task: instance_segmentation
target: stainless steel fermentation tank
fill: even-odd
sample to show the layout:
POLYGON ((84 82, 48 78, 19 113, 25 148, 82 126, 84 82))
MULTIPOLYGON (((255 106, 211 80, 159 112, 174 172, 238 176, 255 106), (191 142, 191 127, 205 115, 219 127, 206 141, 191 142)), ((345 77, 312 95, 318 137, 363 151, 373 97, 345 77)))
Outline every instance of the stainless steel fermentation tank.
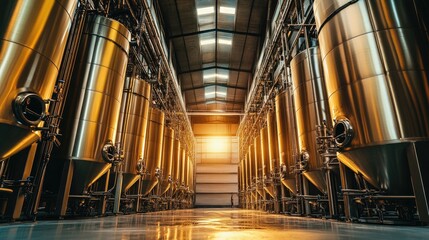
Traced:
POLYGON ((181 144, 179 139, 178 138, 177 134, 176 133, 176 137, 174 140, 173 147, 173 151, 172 162, 173 160, 172 167, 172 179, 175 183, 174 186, 180 185, 180 172, 181 152, 181 144))
POLYGON ((160 176, 162 151, 164 135, 164 126, 165 118, 164 113, 160 110, 155 108, 151 108, 150 113, 149 121, 147 131, 147 137, 145 150, 144 165, 146 170, 143 178, 142 185, 142 194, 145 196, 149 194, 154 188, 158 183, 160 176))
POLYGON ((161 167, 162 171, 162 178, 160 183, 161 185, 161 191, 160 193, 161 195, 167 192, 171 186, 172 180, 173 180, 172 175, 173 166, 174 144, 175 143, 174 134, 175 133, 173 129, 169 127, 165 127, 164 131, 164 135, 162 153, 161 167))
POLYGON ((268 127, 266 126, 260 130, 261 149, 262 163, 263 161, 262 171, 263 175, 261 176, 263 179, 263 187, 266 192, 267 193, 272 197, 270 198, 274 198, 274 187, 272 179, 272 168, 273 170, 272 163, 270 158, 269 149, 269 142, 268 127))
POLYGON ((186 172, 185 171, 186 167, 186 163, 185 162, 187 154, 186 150, 186 146, 183 142, 183 144, 181 144, 180 164, 179 171, 179 179, 180 186, 186 186, 185 180, 185 176, 186 172))
POLYGON ((122 191, 125 192, 135 183, 144 172, 143 165, 144 164, 143 159, 145 149, 146 135, 149 116, 151 93, 151 85, 145 81, 141 79, 133 77, 127 77, 124 88, 117 131, 117 141, 121 147, 123 154, 124 163, 123 164, 123 180, 122 191))
POLYGON ((36 128, 42 126, 42 122, 47 110, 47 100, 51 98, 66 44, 75 10, 77 5, 77 1, 67 0, 58 0, 34 1, 17 0, 13 1, 3 1, 0 10, 0 131, 0 161, 10 157, 40 139, 40 133, 36 128))
POLYGON ((239 163, 239 184, 240 203, 240 207, 244 208, 242 207, 245 205, 243 205, 245 200, 244 195, 245 197, 245 188, 246 190, 245 183, 246 174, 245 169, 245 158, 243 157, 239 163))
POLYGON ((276 117, 274 112, 269 112, 267 115, 267 121, 268 137, 269 151, 270 167, 270 171, 273 172, 278 171, 280 168, 279 160, 279 156, 277 128, 276 117))
POLYGON ((250 178, 249 173, 249 169, 250 167, 248 161, 248 157, 247 150, 244 154, 243 163, 243 176, 244 174, 243 181, 243 190, 247 197, 248 190, 250 186, 249 183, 250 178))
POLYGON ((256 185, 255 185, 257 193, 262 197, 266 196, 265 195, 265 191, 264 191, 262 183, 263 179, 263 163, 262 152, 261 135, 259 132, 258 134, 254 139, 254 157, 253 161, 254 165, 254 171, 255 169, 254 176, 256 185))
POLYGON ((305 50, 294 57, 290 63, 293 86, 294 106, 296 118, 296 129, 298 138, 300 158, 303 174, 318 190, 325 194, 327 193, 327 189, 325 173, 321 170, 324 166, 324 161, 318 152, 317 137, 318 126, 322 126, 324 121, 331 123, 329 113, 329 109, 326 90, 324 84, 322 66, 318 47, 314 47, 305 50))
POLYGON ((188 158, 188 171, 187 169, 188 176, 188 180, 187 178, 189 189, 191 192, 192 194, 194 191, 194 161, 191 155, 189 155, 188 158))
POLYGON ((295 176, 296 158, 296 149, 294 149, 296 146, 296 132, 294 127, 295 117, 293 113, 293 102, 292 97, 288 89, 276 96, 275 101, 276 112, 277 134, 279 154, 279 163, 281 167, 282 176, 281 180, 285 187, 287 187, 291 194, 297 194, 297 184, 295 176))
POLYGON ((244 186, 244 190, 246 198, 246 204, 245 208, 250 209, 251 207, 250 203, 251 204, 253 197, 251 190, 251 180, 252 180, 250 172, 251 167, 251 163, 249 161, 249 151, 247 150, 245 154, 244 163, 245 176, 244 181, 245 181, 244 186))
POLYGON ((257 196, 256 187, 256 177, 255 173, 257 168, 256 169, 255 156, 255 148, 253 142, 251 142, 248 148, 247 158, 248 168, 248 190, 250 191, 251 195, 251 203, 255 204, 255 200, 257 196))
MULTIPOLYGON (((335 122, 334 133, 337 143, 341 148, 337 158, 354 171, 359 173, 372 185, 386 195, 410 196, 416 194, 428 193, 427 178, 421 171, 427 166, 427 157, 424 161, 418 156, 419 152, 427 153, 427 148, 421 152, 417 148, 429 138, 429 82, 427 69, 429 65, 428 39, 424 30, 420 29, 414 6, 415 1, 400 0, 396 1, 337 1, 316 0, 314 4, 315 19, 319 32, 319 39, 331 115, 335 122), (414 180, 411 185, 410 176, 414 180)), ((420 197, 416 196, 419 214, 427 213, 427 200, 423 194, 424 202, 419 205, 420 197)))
POLYGON ((88 187, 104 174, 110 167, 115 154, 114 146, 124 84, 128 55, 130 33, 124 26, 117 21, 96 15, 90 15, 87 20, 80 44, 72 79, 66 101, 65 109, 61 126, 62 134, 60 152, 53 157, 63 159, 69 167, 67 174, 62 176, 66 190, 64 195, 85 193, 88 187))
POLYGON ((269 154, 270 170, 271 177, 270 178, 270 184, 265 186, 265 189, 269 191, 270 195, 274 198, 274 210, 276 214, 280 211, 278 201, 281 196, 281 190, 280 185, 278 181, 278 176, 280 168, 279 160, 278 141, 275 112, 271 111, 267 113, 267 120, 268 142, 269 149, 268 150, 269 154))
POLYGON ((189 178, 190 162, 190 158, 189 153, 190 152, 186 151, 186 157, 184 159, 184 165, 183 169, 184 173, 184 182, 186 187, 189 188, 189 178))

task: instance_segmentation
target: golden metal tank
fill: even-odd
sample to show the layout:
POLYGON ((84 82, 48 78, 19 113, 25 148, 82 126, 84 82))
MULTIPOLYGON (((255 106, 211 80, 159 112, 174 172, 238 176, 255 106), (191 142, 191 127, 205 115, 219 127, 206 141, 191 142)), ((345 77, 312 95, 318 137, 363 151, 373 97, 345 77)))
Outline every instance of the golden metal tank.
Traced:
POLYGON ((274 171, 280 169, 279 159, 278 140, 276 121, 276 117, 274 112, 271 112, 267 113, 267 121, 268 137, 269 151, 270 167, 270 171, 274 171))
POLYGON ((188 185, 190 190, 192 191, 196 190, 194 188, 194 161, 191 156, 189 156, 188 161, 188 185))
POLYGON ((180 169, 181 151, 181 144, 179 139, 177 138, 174 139, 173 148, 173 153, 172 160, 173 158, 172 171, 172 180, 177 183, 179 182, 180 174, 180 169))
POLYGON ((248 148, 247 160, 248 166, 248 186, 252 193, 253 197, 256 197, 256 189, 254 184, 256 175, 255 174, 256 170, 255 157, 255 148, 253 143, 250 143, 250 145, 248 148))
POLYGON ((184 160, 184 182, 186 187, 189 187, 189 181, 190 175, 189 177, 190 172, 190 168, 189 163, 190 163, 189 156, 189 152, 186 152, 186 156, 184 160))
POLYGON ((123 191, 126 192, 139 178, 141 173, 143 175, 143 157, 145 149, 146 135, 149 115, 151 94, 151 85, 142 79, 128 77, 126 80, 123 94, 117 133, 117 142, 119 142, 124 155, 123 172, 123 191))
POLYGON ((187 153, 185 147, 187 147, 183 144, 181 144, 181 149, 180 164, 179 173, 180 171, 179 180, 180 185, 185 185, 185 179, 186 169, 186 165, 185 161, 187 157, 187 153))
POLYGON ((296 122, 300 156, 301 162, 304 169, 303 175, 315 186, 323 193, 327 193, 327 187, 324 173, 322 169, 324 166, 323 160, 317 150, 317 126, 321 126, 324 121, 330 123, 329 109, 326 90, 324 84, 322 67, 318 46, 305 50, 294 57, 290 63, 293 86, 294 106, 296 117, 296 122))
POLYGON ((271 177, 272 170, 272 166, 270 158, 269 149, 268 129, 266 126, 260 130, 261 150, 261 154, 263 166, 262 165, 263 172, 262 170, 263 175, 261 176, 264 180, 264 190, 272 197, 274 197, 274 186, 271 177))
POLYGON ((293 102, 292 97, 288 90, 286 90, 276 96, 275 101, 278 142, 279 155, 282 174, 282 180, 281 180, 285 187, 287 187, 291 193, 297 193, 295 176, 294 172, 296 163, 295 160, 297 139, 296 141, 296 132, 294 127, 295 117, 293 113, 293 102))
POLYGON ((129 41, 131 37, 127 28, 117 21, 97 15, 90 15, 87 20, 79 48, 75 67, 65 106, 61 128, 63 136, 60 140, 62 144, 60 149, 59 158, 73 161, 74 172, 70 194, 81 194, 93 183, 109 169, 114 155, 110 151, 114 145, 122 97, 128 58, 129 41))
POLYGON ((255 168, 254 166, 255 173, 254 171, 254 176, 257 180, 258 185, 257 186, 257 191, 260 196, 264 196, 264 192, 262 184, 263 172, 263 164, 262 151, 261 140, 261 136, 259 133, 254 139, 254 157, 253 161, 255 168))
POLYGON ((242 162, 243 160, 243 184, 242 182, 243 187, 243 191, 245 192, 247 191, 248 183, 249 176, 248 175, 248 168, 247 157, 247 153, 245 153, 242 162))
POLYGON ((164 136, 162 154, 161 167, 162 171, 161 190, 160 195, 164 194, 170 187, 170 183, 172 180, 172 173, 173 157, 174 145, 175 141, 174 136, 174 130, 169 127, 165 127, 164 132, 164 136))
POLYGON ((36 1, 17 0, 13 1, 3 1, 0 10, 0 118, 0 155, 0 161, 10 157, 40 139, 40 132, 33 127, 42 127, 42 121, 46 113, 47 106, 45 101, 51 98, 68 37, 75 10, 77 5, 77 1, 71 0, 54 0, 36 1))
POLYGON ((143 178, 142 185, 142 194, 145 196, 149 194, 156 185, 157 185, 161 167, 162 150, 164 135, 164 124, 165 118, 164 113, 160 110, 155 108, 151 108, 150 113, 149 121, 147 129, 147 133, 145 150, 144 165, 146 168, 146 174, 143 178))
POLYGON ((392 1, 359 1, 345 6, 345 1, 336 0, 332 1, 316 0, 314 4, 315 19, 319 32, 319 42, 325 77, 329 103, 332 118, 335 122, 334 133, 337 143, 341 148, 338 158, 341 162, 360 174, 376 188, 392 195, 412 195, 406 153, 407 144, 414 141, 426 141, 429 137, 429 85, 428 68, 429 64, 428 39, 423 30, 419 28, 419 20, 414 8, 414 4, 404 0, 392 1))

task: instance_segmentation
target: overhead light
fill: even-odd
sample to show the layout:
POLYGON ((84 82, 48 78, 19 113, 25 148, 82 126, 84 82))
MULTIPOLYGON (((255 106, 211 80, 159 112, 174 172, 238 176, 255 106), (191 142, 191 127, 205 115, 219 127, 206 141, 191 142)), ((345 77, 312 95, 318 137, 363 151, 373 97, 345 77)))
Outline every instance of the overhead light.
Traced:
POLYGON ((228 94, 225 92, 216 92, 216 95, 226 96, 228 94))
POLYGON ((230 14, 234 15, 236 11, 236 8, 230 7, 225 7, 221 6, 220 9, 220 13, 226 14, 230 14))
POLYGON ((217 78, 224 79, 228 79, 228 75, 224 74, 219 74, 215 73, 217 74, 208 74, 203 76, 203 79, 217 78))
POLYGON ((197 8, 197 14, 198 16, 211 14, 214 13, 214 8, 213 6, 211 7, 197 8))
POLYGON ((200 43, 201 46, 206 45, 214 44, 216 41, 213 37, 212 39, 201 40, 200 43))
POLYGON ((218 42, 220 44, 228 45, 232 45, 232 40, 228 39, 219 39, 218 42))

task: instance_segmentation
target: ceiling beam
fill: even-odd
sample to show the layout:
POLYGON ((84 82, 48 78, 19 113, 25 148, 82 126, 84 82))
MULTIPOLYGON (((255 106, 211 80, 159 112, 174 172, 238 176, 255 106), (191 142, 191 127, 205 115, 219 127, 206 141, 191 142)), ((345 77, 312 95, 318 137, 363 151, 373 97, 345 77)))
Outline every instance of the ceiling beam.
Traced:
POLYGON ((170 36, 169 39, 181 38, 186 37, 198 35, 208 33, 214 32, 217 33, 226 33, 238 35, 243 35, 247 36, 260 37, 260 34, 258 33, 244 32, 231 30, 223 29, 218 29, 214 28, 216 29, 211 29, 194 32, 186 33, 183 34, 170 36))

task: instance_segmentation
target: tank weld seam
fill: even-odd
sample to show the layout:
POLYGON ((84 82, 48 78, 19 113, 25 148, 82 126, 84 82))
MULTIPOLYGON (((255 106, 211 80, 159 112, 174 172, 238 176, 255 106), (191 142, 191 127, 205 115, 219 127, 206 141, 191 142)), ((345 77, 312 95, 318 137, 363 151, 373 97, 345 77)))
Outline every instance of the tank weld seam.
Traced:
MULTIPOLYGON (((328 97, 328 99, 334 94, 340 91, 349 86, 352 86, 358 83, 368 79, 381 76, 385 76, 385 74, 383 73, 375 75, 374 75, 370 77, 364 78, 358 80, 354 79, 351 83, 343 85, 340 86, 342 87, 337 88, 336 91, 332 92, 328 97)), ((385 77, 385 81, 387 82, 387 80, 385 77)))
POLYGON ((52 66, 53 64, 55 68, 59 71, 59 66, 56 65, 49 57, 42 53, 38 51, 37 50, 36 48, 32 48, 28 46, 18 42, 13 41, 6 39, 0 39, 1 40, 5 42, 7 42, 18 45, 25 48, 37 53, 41 56, 47 59, 48 61, 48 62, 52 63, 52 66))
POLYGON ((360 0, 352 0, 338 8, 334 11, 325 19, 321 25, 318 30, 319 33, 325 25, 334 17, 343 10, 350 6, 351 5, 358 2, 360 0))

